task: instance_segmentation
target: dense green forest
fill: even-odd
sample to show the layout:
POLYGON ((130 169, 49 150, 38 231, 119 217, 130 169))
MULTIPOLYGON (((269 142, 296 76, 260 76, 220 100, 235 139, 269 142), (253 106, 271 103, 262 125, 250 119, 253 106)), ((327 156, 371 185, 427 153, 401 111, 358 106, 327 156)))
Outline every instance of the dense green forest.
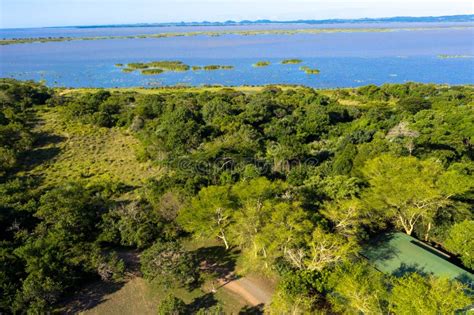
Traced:
MULTIPOLYGON (((237 263, 242 273, 257 272, 277 280, 277 287, 271 303, 264 310, 269 313, 404 314, 450 314, 474 302, 472 289, 460 282, 415 272, 397 276, 380 273, 360 255, 361 249, 373 237, 387 231, 402 231, 455 256, 458 264, 469 270, 474 269, 474 151, 474 89, 469 86, 440 86, 411 83, 322 91, 301 87, 267 87, 248 92, 230 88, 191 90, 176 88, 153 91, 54 90, 33 82, 21 82, 3 79, 0 86, 0 313, 38 313, 54 310, 77 288, 91 281, 121 282, 124 278, 124 262, 116 252, 121 248, 141 250, 140 267, 144 278, 165 287, 194 288, 213 276, 200 265, 196 254, 182 245, 187 240, 218 241, 224 251, 237 253, 237 263), (125 131, 137 139, 136 159, 160 168, 160 173, 135 181, 122 181, 113 176, 96 178, 86 165, 77 179, 68 173, 64 178, 48 174, 59 152, 37 148, 47 142, 64 141, 34 130, 52 113, 75 125, 78 130, 125 131)), ((181 299, 170 294, 162 300, 157 311, 162 314, 191 312, 181 299)), ((205 309, 193 309, 194 313, 207 314, 205 309)), ((220 313, 216 305, 208 314, 220 313)), ((71 165, 61 171, 71 173, 71 165)))

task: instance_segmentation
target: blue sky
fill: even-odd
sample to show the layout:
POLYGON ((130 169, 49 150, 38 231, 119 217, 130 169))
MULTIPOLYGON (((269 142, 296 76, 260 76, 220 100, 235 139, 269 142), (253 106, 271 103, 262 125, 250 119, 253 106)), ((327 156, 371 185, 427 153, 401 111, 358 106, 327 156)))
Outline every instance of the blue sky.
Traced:
POLYGON ((0 0, 0 28, 108 24, 168 22, 185 21, 209 21, 269 19, 279 20, 374 17, 473 14, 474 10, 474 2, 470 0, 323 0, 167 0, 15 0, 0 0))

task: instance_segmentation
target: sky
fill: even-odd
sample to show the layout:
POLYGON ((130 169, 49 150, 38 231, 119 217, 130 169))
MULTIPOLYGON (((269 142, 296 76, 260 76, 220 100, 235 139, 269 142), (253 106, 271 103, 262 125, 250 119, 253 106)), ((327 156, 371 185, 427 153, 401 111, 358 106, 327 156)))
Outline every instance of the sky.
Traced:
POLYGON ((112 24, 205 21, 246 20, 266 19, 279 20, 346 18, 409 16, 431 16, 465 14, 474 14, 474 1, 470 0, 331 0, 0 0, 0 28, 9 28, 112 24))

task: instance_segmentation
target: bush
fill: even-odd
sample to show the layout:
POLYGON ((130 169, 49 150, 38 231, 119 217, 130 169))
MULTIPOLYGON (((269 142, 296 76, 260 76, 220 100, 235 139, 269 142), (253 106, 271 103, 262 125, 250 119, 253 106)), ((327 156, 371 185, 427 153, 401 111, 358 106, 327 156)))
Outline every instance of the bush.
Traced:
POLYGON ((179 243, 175 242, 157 242, 148 249, 143 252, 140 259, 141 266, 141 270, 145 279, 161 284, 167 287, 192 286, 198 279, 198 270, 196 260, 189 252, 185 251, 179 243))

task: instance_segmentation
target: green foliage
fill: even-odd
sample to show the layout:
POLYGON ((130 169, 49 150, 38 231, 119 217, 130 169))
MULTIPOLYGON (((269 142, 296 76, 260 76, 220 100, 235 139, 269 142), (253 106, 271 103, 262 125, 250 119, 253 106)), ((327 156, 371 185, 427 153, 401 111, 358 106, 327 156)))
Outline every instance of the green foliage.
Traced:
POLYGON ((391 220, 410 235, 413 231, 416 225, 422 223, 426 224, 428 234, 436 215, 440 208, 445 207, 452 203, 452 196, 461 195, 473 187, 472 180, 454 170, 446 172, 440 163, 432 160, 421 161, 413 157, 395 157, 388 155, 383 155, 368 162, 363 171, 370 185, 363 198, 370 207, 376 211, 381 211, 381 214, 391 220))
POLYGON ((266 61, 260 61, 256 62, 254 65, 253 63, 253 67, 265 67, 270 65, 270 62, 266 61))
MULTIPOLYGON (((457 283, 429 277, 395 279, 381 274, 358 261, 357 254, 362 241, 379 232, 394 227, 428 240, 433 239, 461 258, 467 267, 473 266, 469 236, 471 232, 473 194, 472 107, 474 93, 470 87, 445 87, 413 83, 372 86, 336 91, 317 91, 304 87, 228 88, 169 88, 146 90, 70 90, 52 91, 38 84, 1 79, 0 87, 0 225, 5 228, 0 230, 0 313, 49 312, 69 292, 90 281, 122 281, 125 265, 114 250, 115 245, 142 249, 141 262, 143 275, 153 282, 168 286, 193 286, 198 278, 197 261, 179 243, 183 235, 203 238, 207 243, 219 238, 231 253, 238 253, 238 272, 255 271, 278 278, 279 282, 270 310, 276 313, 451 313, 454 291, 464 304, 465 297, 457 283), (134 161, 123 142, 107 142, 102 140, 124 134, 137 137, 138 159, 150 161, 135 168, 124 167, 134 161), (144 180, 131 183, 96 180, 113 165, 117 172, 132 173, 144 180), (49 135, 34 134, 64 127, 67 143, 55 144, 49 135), (52 148, 61 150, 55 159, 45 160, 44 152, 52 148), (408 292, 427 297, 427 301, 409 300, 408 292), (114 147, 114 156, 105 155, 101 164, 101 150, 114 147), (70 176, 69 169, 80 168, 80 175, 70 176), (161 168, 159 176, 148 171, 150 167, 161 168), (81 146, 82 152, 67 150, 72 145, 81 146), (88 134, 105 135, 95 139, 88 134), (416 301, 421 309, 412 308, 416 301), (43 123, 34 125, 39 117, 43 123)), ((176 60, 149 64, 137 63, 122 69, 183 71, 187 66, 176 60)), ((183 305, 171 297, 162 306, 167 314, 183 305)), ((219 307, 199 312, 222 313, 219 307)))
POLYGON ((163 229, 163 223, 158 214, 145 204, 136 202, 124 205, 119 205, 103 215, 102 233, 99 240, 127 246, 134 246, 141 248, 150 246, 156 239, 160 237, 163 229))
POLYGON ((285 59, 280 62, 283 64, 298 64, 302 63, 302 60, 300 59, 285 59))
POLYGON ((420 111, 422 110, 426 110, 431 108, 431 103, 427 100, 421 97, 413 96, 409 96, 411 97, 405 97, 399 100, 398 102, 398 106, 401 110, 409 112, 413 114, 415 114, 420 111))
POLYGON ((386 281, 381 273, 364 263, 359 263, 355 264, 345 264, 332 273, 330 281, 333 285, 329 299, 335 311, 347 314, 383 314, 387 313, 386 308, 386 299, 388 294, 386 281))
POLYGON ((157 314, 160 315, 183 315, 187 313, 186 305, 183 300, 180 299, 171 294, 169 294, 161 300, 159 306, 158 304, 157 314))
POLYGON ((155 242, 152 246, 144 251, 143 252, 140 258, 141 270, 145 279, 169 287, 176 286, 192 286, 198 279, 197 265, 194 258, 189 252, 185 251, 179 243, 175 242, 155 242))
POLYGON ((207 65, 201 68, 206 71, 223 70, 231 70, 235 67, 234 66, 226 65, 207 65))
POLYGON ((447 279, 435 278, 430 276, 424 277, 415 273, 403 277, 395 281, 389 300, 389 310, 397 314, 452 314, 470 305, 474 301, 465 292, 463 287, 457 282, 451 281, 447 279))
POLYGON ((474 238, 472 237, 474 234, 474 220, 466 220, 452 226, 448 233, 448 237, 445 242, 444 246, 451 252, 459 255, 461 259, 465 266, 471 269, 474 269, 474 238))

